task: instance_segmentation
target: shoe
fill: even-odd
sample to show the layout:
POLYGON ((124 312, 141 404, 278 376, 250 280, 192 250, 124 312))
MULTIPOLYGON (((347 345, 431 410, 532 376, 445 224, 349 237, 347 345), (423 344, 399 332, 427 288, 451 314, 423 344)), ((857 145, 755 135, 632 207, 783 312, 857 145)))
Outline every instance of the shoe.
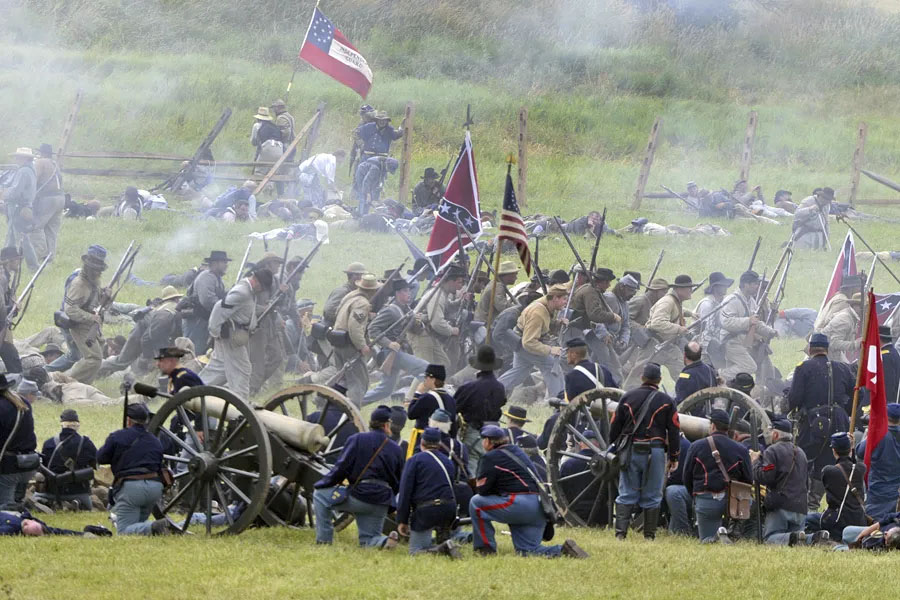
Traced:
POLYGON ((566 539, 561 549, 561 554, 566 557, 580 559, 584 559, 589 557, 589 554, 583 549, 572 539, 566 539))
POLYGON ((821 530, 813 533, 812 538, 808 545, 831 546, 830 536, 829 532, 825 530, 821 530))
POLYGON ((728 530, 724 527, 720 527, 717 532, 717 536, 718 542, 725 545, 734 544, 728 535, 728 530))
POLYGON ((102 526, 98 525, 88 525, 83 528, 84 533, 89 533, 96 537, 110 537, 114 534, 110 530, 102 526))
POLYGON ((622 540, 626 539, 627 531, 631 521, 632 505, 616 504, 615 507, 615 535, 616 539, 622 540))
POLYGON ((458 546, 452 540, 448 540, 437 546, 436 550, 438 554, 446 555, 453 560, 457 560, 462 559, 462 554, 458 546))
POLYGON ((798 544, 802 536, 805 541, 805 533, 801 532, 791 532, 789 535, 788 546, 790 547, 794 546, 798 544))
POLYGON ((651 509, 644 509, 644 515, 643 530, 644 538, 648 540, 654 540, 659 518, 660 508, 653 508, 651 509))
POLYGON ((169 535, 171 532, 170 522, 164 518, 165 519, 156 520, 152 522, 150 527, 151 531, 151 535, 157 536, 160 535, 169 535))
POLYGON ((474 552, 475 556, 479 556, 484 557, 493 556, 497 554, 497 552, 495 549, 488 547, 477 547, 479 548, 474 548, 474 552))
POLYGON ((384 550, 393 550, 398 546, 399 542, 399 535, 397 531, 392 531, 388 536, 382 548, 384 550))

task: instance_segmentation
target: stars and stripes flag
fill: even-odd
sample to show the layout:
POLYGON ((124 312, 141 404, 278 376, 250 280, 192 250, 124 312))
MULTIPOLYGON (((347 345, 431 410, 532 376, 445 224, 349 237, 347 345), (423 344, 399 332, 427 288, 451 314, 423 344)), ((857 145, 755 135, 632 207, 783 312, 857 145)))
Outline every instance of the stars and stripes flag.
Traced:
POLYGON ((477 175, 470 133, 467 131, 457 159, 450 176, 444 195, 439 204, 436 218, 425 252, 438 266, 436 271, 441 272, 460 251, 459 246, 460 238, 464 248, 471 247, 482 233, 477 175))
POLYGON ((362 98, 366 97, 372 85, 373 75, 365 59, 334 25, 319 9, 316 7, 299 54, 299 57, 314 67, 357 92, 362 98))
POLYGON ((879 328, 876 311, 876 298, 871 289, 868 293, 868 323, 862 344, 859 373, 856 386, 858 390, 866 389, 868 393, 870 408, 864 460, 866 467, 866 479, 871 469, 871 459, 872 453, 887 433, 888 429, 887 417, 887 402, 884 381, 884 370, 881 355, 881 344, 878 328, 879 328))
POLYGON ((508 168, 503 204, 499 220, 498 248, 502 248, 502 242, 508 240, 515 245, 527 276, 531 275, 531 258, 524 221, 521 216, 514 189, 510 170, 508 168))
MULTIPOLYGON (((830 281, 821 305, 819 311, 820 318, 824 315, 826 306, 832 298, 841 288, 844 277, 858 274, 856 261, 854 240, 851 232, 848 232, 836 261, 830 281)), ((821 325, 817 323, 817 328, 821 325)))

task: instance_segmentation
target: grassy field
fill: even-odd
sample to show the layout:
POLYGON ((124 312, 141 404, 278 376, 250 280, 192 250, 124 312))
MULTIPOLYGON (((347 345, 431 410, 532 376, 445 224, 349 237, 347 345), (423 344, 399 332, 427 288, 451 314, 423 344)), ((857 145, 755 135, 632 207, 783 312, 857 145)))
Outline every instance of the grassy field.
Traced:
MULTIPOLYGON (((484 209, 500 206, 506 154, 516 148, 516 113, 521 105, 529 108, 528 213, 558 214, 569 219, 608 206, 610 224, 618 229, 639 215, 658 223, 697 224, 674 200, 647 200, 637 214, 629 208, 643 148, 655 116, 664 120, 648 192, 694 180, 711 189, 730 188, 737 176, 747 113, 757 109, 760 119, 750 185, 760 184, 768 200, 781 187, 800 199, 817 186, 831 185, 845 202, 858 121, 869 123, 866 167, 896 179, 900 164, 900 122, 896 117, 900 20, 894 1, 802 0, 781 3, 778 12, 763 11, 754 2, 736 2, 739 22, 706 27, 687 25, 668 12, 641 14, 618 0, 526 2, 452 0, 328 0, 322 8, 368 57, 377 79, 367 102, 398 116, 408 100, 416 103, 412 181, 429 165, 440 169, 460 146, 466 104, 471 103, 476 122, 472 130, 484 209)), ((832 554, 817 550, 702 547, 691 541, 662 537, 650 548, 640 539, 617 545, 608 531, 559 530, 558 540, 572 535, 593 555, 588 562, 546 562, 514 558, 508 537, 501 536, 501 557, 457 563, 359 551, 349 530, 331 550, 314 546, 310 531, 253 531, 231 539, 5 540, 0 575, 0 598, 106 598, 137 592, 143 597, 295 598, 444 597, 469 589, 497 598, 603 596, 622 598, 689 597, 819 597, 839 591, 853 595, 890 586, 889 556, 832 554)), ((218 160, 250 160, 249 131, 256 108, 284 95, 311 6, 263 0, 122 3, 117 0, 11 0, 8 16, 0 26, 0 151, 58 141, 77 88, 85 91, 70 150, 113 150, 190 155, 226 106, 235 112, 212 148, 218 160)), ((144 244, 133 272, 147 281, 187 270, 216 248, 240 259, 249 233, 281 226, 276 221, 229 225, 171 213, 148 213, 143 221, 65 221, 58 256, 43 277, 17 337, 48 327, 61 300, 63 282, 90 243, 104 244, 114 266, 132 238, 144 244)), ((648 273, 661 247, 667 250, 660 276, 690 273, 697 282, 716 269, 736 278, 745 268, 757 235, 764 237, 756 268, 772 270, 791 227, 721 220, 732 236, 711 238, 605 237, 598 264, 648 273)), ((342 279, 342 266, 360 259, 375 273, 394 267, 408 254, 396 236, 334 231, 303 280, 300 295, 321 302, 342 279)), ((299 124, 324 100, 328 106, 315 152, 348 146, 360 98, 305 65, 299 69, 288 103, 299 124)), ((796 255, 783 306, 818 309, 836 254, 803 251, 796 255)), ((65 186, 79 202, 93 197, 107 202, 130 183, 149 188, 160 181, 68 176, 65 186)), ((99 444, 121 419, 118 407, 81 407, 82 430, 99 444)), ((881 221, 854 225, 879 250, 895 249, 897 226, 881 221)), ((573 261, 563 240, 552 237, 541 245, 541 266, 566 269, 573 261)), ((800 340, 775 340, 773 362, 786 372, 802 358, 800 340)), ((40 440, 55 434, 62 407, 43 403, 35 409, 40 440)), ((47 517, 52 524, 77 528, 107 518, 98 513, 47 517)), ((128 286, 118 300, 142 303, 162 288, 128 286)), ((893 193, 863 178, 859 197, 894 197, 893 193)), ((876 292, 897 290, 897 283, 880 267, 874 278, 876 292)), ((111 167, 159 169, 162 163, 103 163, 111 167)), ((831 245, 839 247, 846 227, 833 223, 831 245)), ((897 218, 897 209, 873 207, 868 212, 897 218)), ((68 159, 67 167, 99 166, 81 159, 68 159)), ((118 385, 112 380, 98 382, 111 395, 118 385)), ((302 241, 292 250, 304 254, 312 244, 302 241)), ((347 187, 346 169, 339 169, 339 186, 347 187)), ((123 327, 108 326, 105 334, 127 333, 123 327)), ((548 409, 535 408, 536 428, 548 409)), ((577 239, 582 256, 590 252, 586 241, 577 239)), ((188 209, 169 196, 173 209, 188 209)), ((258 243, 250 260, 264 252, 258 243)))

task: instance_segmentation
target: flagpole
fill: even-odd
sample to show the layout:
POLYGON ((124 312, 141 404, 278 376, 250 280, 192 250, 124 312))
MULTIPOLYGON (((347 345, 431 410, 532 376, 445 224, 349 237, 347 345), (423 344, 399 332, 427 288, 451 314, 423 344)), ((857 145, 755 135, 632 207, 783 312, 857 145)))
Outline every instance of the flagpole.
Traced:
POLYGON ((878 255, 878 254, 858 232, 853 227, 843 216, 839 215, 835 219, 846 225, 850 231, 854 233, 879 262, 887 271, 897 283, 900 283, 900 279, 878 255))
MULTIPOLYGON (((865 314, 863 332, 863 338, 861 344, 857 370, 856 383, 854 390, 852 410, 850 417, 849 434, 853 435, 855 431, 855 424, 859 399, 859 393, 864 365, 868 357, 865 352, 866 336, 867 336, 871 312, 871 302, 869 302, 869 307, 865 314)), ((871 289, 867 293, 867 300, 873 300, 871 289)), ((856 440, 854 440, 852 451, 855 458, 855 452, 856 440)))
MULTIPOLYGON (((285 95, 285 102, 289 96, 296 74, 299 69, 300 61, 299 53, 295 61, 294 68, 290 79, 287 85, 285 95)), ((304 42, 308 38, 310 30, 315 19, 315 15, 321 0, 317 0, 315 5, 313 14, 309 23, 306 34, 304 36, 304 42)))
MULTIPOLYGON (((497 280, 499 277, 499 266, 501 255, 501 247, 499 231, 495 241, 494 270, 494 277, 492 281, 491 292, 489 302, 488 316, 486 326, 486 344, 491 345, 491 331, 494 313, 494 304, 496 293, 497 280)), ((508 166, 507 172, 508 178, 511 174, 511 169, 514 159, 511 153, 507 158, 508 166)))

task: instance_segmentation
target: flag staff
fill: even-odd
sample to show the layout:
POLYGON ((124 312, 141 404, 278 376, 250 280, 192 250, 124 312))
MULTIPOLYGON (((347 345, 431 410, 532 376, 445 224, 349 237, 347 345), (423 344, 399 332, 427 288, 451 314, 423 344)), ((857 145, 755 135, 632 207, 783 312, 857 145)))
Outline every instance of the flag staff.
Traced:
MULTIPOLYGON (((486 343, 491 345, 491 332, 494 314, 494 305, 501 254, 501 248, 499 229, 498 227, 498 233, 495 239, 494 266, 494 277, 492 282, 487 321, 486 326, 486 343)), ((511 167, 516 161, 515 157, 511 152, 507 157, 507 177, 511 176, 511 167)), ((467 108, 467 123, 469 120, 469 114, 467 108)))
MULTIPOLYGON (((858 363, 855 388, 853 397, 852 410, 850 417, 849 433, 852 435, 855 430, 855 423, 859 400, 859 392, 862 382, 862 375, 866 360, 867 355, 865 351, 865 346, 867 342, 866 337, 868 330, 871 313, 871 306, 866 311, 864 321, 863 334, 858 363)), ((867 290, 867 299, 871 294, 871 290, 867 290)), ((852 451, 855 457, 855 440, 852 451)))
MULTIPOLYGON (((285 95, 285 100, 286 102, 291 91, 295 76, 299 68, 300 63, 300 59, 299 54, 295 60, 294 66, 291 77, 287 85, 285 95)), ((318 8, 321 0, 316 0, 316 3, 314 7, 314 12, 307 30, 304 40, 308 37, 309 29, 312 25, 313 21, 315 18, 315 12, 318 8)))
POLYGON ((888 272, 897 283, 900 283, 900 279, 878 255, 878 254, 869 244, 847 220, 843 215, 837 215, 836 220, 846 225, 850 231, 854 233, 879 262, 888 272))

